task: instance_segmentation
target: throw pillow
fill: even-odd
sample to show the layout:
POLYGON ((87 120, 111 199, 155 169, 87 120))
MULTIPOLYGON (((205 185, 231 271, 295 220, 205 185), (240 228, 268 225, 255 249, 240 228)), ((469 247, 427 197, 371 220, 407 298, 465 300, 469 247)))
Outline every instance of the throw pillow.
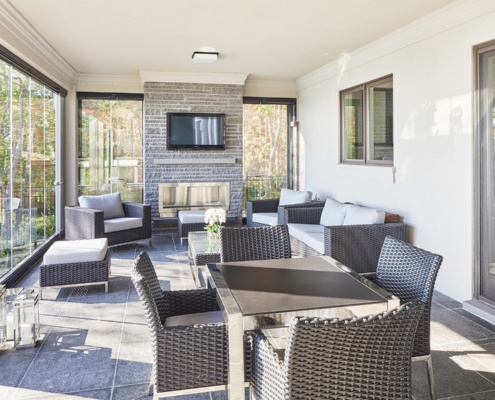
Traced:
POLYGON ((280 198, 279 205, 298 204, 303 203, 310 202, 312 198, 312 192, 308 191, 297 191, 289 189, 281 189, 281 193, 280 198))
POLYGON ((375 224, 379 224, 384 223, 385 217, 385 212, 379 210, 352 204, 348 204, 345 217, 342 225, 352 225, 375 224))
POLYGON ((320 225, 327 226, 338 226, 343 225, 344 220, 346 213, 347 205, 330 198, 327 198, 320 218, 320 225))
POLYGON ((100 210, 104 211, 104 219, 108 219, 125 217, 125 215, 122 204, 121 197, 120 193, 116 193, 94 196, 81 196, 78 198, 80 206, 86 208, 100 210))

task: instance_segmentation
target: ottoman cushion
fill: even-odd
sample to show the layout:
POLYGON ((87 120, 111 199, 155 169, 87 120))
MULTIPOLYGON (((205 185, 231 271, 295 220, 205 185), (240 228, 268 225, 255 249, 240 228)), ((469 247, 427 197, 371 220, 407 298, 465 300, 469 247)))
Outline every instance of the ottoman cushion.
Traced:
POLYGON ((179 211, 178 214, 178 218, 182 224, 197 223, 204 223, 205 216, 206 212, 206 210, 187 210, 183 211, 179 211))
POLYGON ((82 240, 66 241, 56 241, 45 254, 43 260, 43 265, 64 264, 70 264, 75 263, 100 261, 104 259, 107 252, 107 238, 101 238, 97 239, 82 240))

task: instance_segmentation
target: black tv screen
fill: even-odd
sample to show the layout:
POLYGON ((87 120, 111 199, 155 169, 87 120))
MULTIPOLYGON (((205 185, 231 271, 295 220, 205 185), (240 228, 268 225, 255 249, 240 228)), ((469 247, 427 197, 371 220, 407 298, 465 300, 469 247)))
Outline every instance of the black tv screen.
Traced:
POLYGON ((167 115, 167 149, 224 149, 225 114, 197 113, 175 113, 169 112, 167 115))

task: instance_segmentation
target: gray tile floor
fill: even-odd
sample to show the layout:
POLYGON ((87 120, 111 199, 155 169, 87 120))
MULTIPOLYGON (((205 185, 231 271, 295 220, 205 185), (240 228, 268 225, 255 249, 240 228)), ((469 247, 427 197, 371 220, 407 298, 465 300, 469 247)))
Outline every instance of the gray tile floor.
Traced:
MULTIPOLYGON (((195 287, 187 260, 187 241, 182 247, 176 234, 168 233, 154 235, 152 248, 144 242, 112 248, 112 273, 108 294, 104 294, 103 285, 98 286, 44 290, 44 298, 40 303, 40 318, 42 326, 42 339, 35 348, 0 352, 0 399, 106 399, 110 400, 151 399, 146 394, 151 371, 149 336, 141 305, 130 280, 129 267, 139 252, 146 250, 153 261, 164 289, 178 290, 195 287)), ((432 316, 432 351, 438 399, 480 400, 495 399, 495 327, 464 312, 460 303, 435 292, 432 316)), ((420 400, 429 398, 425 364, 417 361, 413 364, 414 398, 420 400)), ((218 400, 227 398, 225 391, 198 395, 177 397, 176 400, 218 400)), ((37 270, 25 279, 25 285, 37 286, 37 270)))

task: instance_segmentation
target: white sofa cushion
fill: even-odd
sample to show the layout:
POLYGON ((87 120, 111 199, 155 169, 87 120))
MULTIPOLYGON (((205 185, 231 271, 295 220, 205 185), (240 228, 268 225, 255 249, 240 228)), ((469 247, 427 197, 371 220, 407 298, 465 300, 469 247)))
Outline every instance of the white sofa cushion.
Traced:
POLYGON ((385 212, 379 210, 352 204, 348 204, 345 217, 342 225, 352 225, 375 224, 380 224, 384 223, 385 219, 385 212))
POLYGON ((126 217, 122 218, 115 218, 109 219, 104 221, 104 232, 107 233, 132 229, 141 228, 143 224, 142 218, 126 217))
POLYGON ((210 312, 197 313, 181 315, 169 317, 165 319, 164 327, 183 326, 191 326, 196 324, 223 323, 224 319, 221 311, 208 311, 210 312))
POLYGON ((279 202, 279 206, 291 204, 298 204, 303 203, 310 202, 312 198, 312 192, 308 191, 297 191, 289 189, 281 189, 280 199, 279 202))
POLYGON ((324 226, 339 226, 343 224, 348 204, 344 204, 333 199, 327 197, 320 219, 320 224, 324 226))
POLYGON ((265 212, 261 213, 253 213, 252 216, 252 220, 253 222, 262 224, 267 225, 278 225, 278 213, 274 212, 265 212))
POLYGON ((304 235, 306 232, 317 233, 322 233, 323 235, 324 230, 324 226, 316 224, 306 224, 290 223, 288 224, 287 224, 290 236, 292 236, 301 241, 303 241, 304 235))
POLYGON ((178 218, 183 224, 192 223, 203 223, 205 222, 205 218, 206 210, 184 210, 178 212, 178 218))
POLYGON ((80 207, 98 210, 102 210, 104 213, 104 219, 108 219, 115 218, 125 217, 125 215, 122 204, 120 193, 116 193, 94 196, 80 196, 78 199, 80 207))
POLYGON ((79 240, 67 241, 58 241, 51 245, 47 252, 44 254, 43 261, 44 265, 63 264, 70 264, 75 263, 100 261, 104 259, 106 255, 108 246, 106 238, 100 238, 98 239, 79 240))
POLYGON ((315 250, 321 254, 324 254, 325 247, 324 244, 324 233, 310 232, 305 232, 302 237, 302 242, 304 243, 315 250))

